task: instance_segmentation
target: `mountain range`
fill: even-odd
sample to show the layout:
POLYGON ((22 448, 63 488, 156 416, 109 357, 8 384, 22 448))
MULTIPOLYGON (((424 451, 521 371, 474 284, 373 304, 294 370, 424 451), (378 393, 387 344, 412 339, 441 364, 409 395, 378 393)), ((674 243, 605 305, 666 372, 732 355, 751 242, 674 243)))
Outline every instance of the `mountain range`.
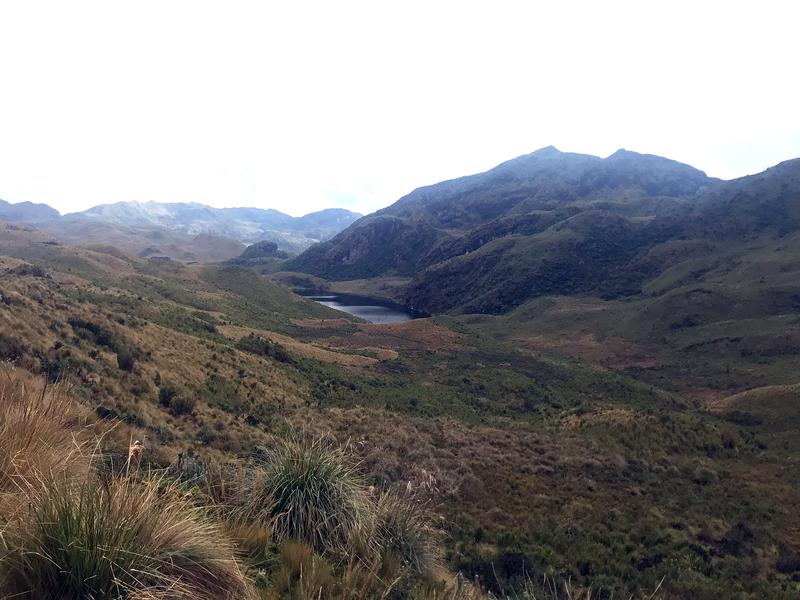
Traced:
POLYGON ((550 147, 503 163, 487 172, 417 189, 385 209, 362 218, 330 240, 314 246, 283 266, 286 270, 306 273, 332 281, 406 276, 407 282, 395 291, 395 298, 407 305, 430 312, 503 313, 531 299, 547 295, 589 295, 612 298, 636 296, 652 280, 678 264, 723 253, 743 238, 764 241, 800 230, 800 160, 787 161, 760 174, 729 181, 712 178, 693 167, 664 158, 621 150, 606 158, 562 152, 550 147))
POLYGON ((245 208, 216 208, 196 203, 123 202, 96 206, 82 212, 63 215, 47 205, 27 202, 12 204, 0 200, 0 219, 30 224, 68 241, 84 241, 90 239, 95 243, 115 243, 121 238, 134 238, 151 239, 136 252, 147 251, 151 254, 163 253, 182 260, 197 254, 191 251, 171 252, 151 243, 161 241, 160 245, 173 245, 182 246, 198 236, 207 241, 209 236, 228 239, 227 247, 232 250, 210 258, 223 259, 230 258, 242 251, 243 245, 265 240, 277 243, 281 250, 297 253, 317 242, 327 240, 361 216, 345 209, 326 209, 296 218, 273 209, 245 208))

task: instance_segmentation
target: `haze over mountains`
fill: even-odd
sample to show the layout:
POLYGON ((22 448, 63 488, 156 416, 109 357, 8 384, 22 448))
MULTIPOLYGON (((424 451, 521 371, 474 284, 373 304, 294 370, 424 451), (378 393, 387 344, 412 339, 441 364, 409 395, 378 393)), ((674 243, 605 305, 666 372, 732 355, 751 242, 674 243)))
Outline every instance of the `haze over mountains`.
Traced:
POLYGON ((296 218, 273 209, 245 208, 216 208, 196 203, 125 202, 95 206, 85 211, 61 216, 56 210, 45 204, 21 203, 16 204, 0 201, 0 219, 31 224, 71 242, 84 243, 117 243, 121 239, 128 239, 127 249, 152 255, 162 254, 183 260, 192 258, 224 260, 235 256, 243 250, 244 245, 265 240, 277 243, 281 250, 297 253, 317 242, 327 240, 361 216, 345 209, 330 208, 296 218), (197 236, 201 236, 201 245, 213 240, 221 251, 198 257, 192 249, 180 250, 197 236), (145 240, 144 247, 136 248, 135 239, 145 240))

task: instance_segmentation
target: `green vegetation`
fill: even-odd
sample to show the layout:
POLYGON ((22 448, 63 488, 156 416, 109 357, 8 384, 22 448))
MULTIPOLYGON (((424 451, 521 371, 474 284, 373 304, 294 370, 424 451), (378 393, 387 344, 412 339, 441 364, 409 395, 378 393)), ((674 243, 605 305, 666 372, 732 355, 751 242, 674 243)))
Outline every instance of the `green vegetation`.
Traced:
MULTIPOLYGON (((591 589, 596 598, 649 596, 656 587, 667 598, 795 598, 798 592, 800 483, 796 375, 800 367, 794 233, 775 229, 766 205, 777 202, 782 220, 794 218, 774 175, 734 185, 753 202, 732 230, 749 235, 747 246, 730 236, 722 186, 714 190, 715 219, 685 225, 684 203, 712 203, 712 193, 674 187, 672 166, 657 176, 599 184, 601 173, 591 172, 576 204, 554 202, 557 179, 508 203, 491 186, 519 187, 519 181, 490 179, 451 214, 433 198, 411 204, 413 217, 390 213, 381 225, 399 233, 381 243, 412 245, 397 256, 397 269, 409 271, 430 260, 454 277, 430 293, 461 304, 454 311, 511 309, 501 315, 442 315, 401 324, 371 326, 297 297, 239 265, 199 265, 146 260, 107 248, 79 249, 45 243, 32 232, 6 231, 0 238, 0 357, 16 365, 43 408, 51 405, 42 381, 70 386, 70 404, 49 407, 53 420, 18 406, 0 431, 3 538, 18 559, 26 548, 43 548, 43 523, 70 523, 50 533, 60 562, 92 566, 94 545, 83 542, 80 557, 67 545, 68 535, 86 541, 85 514, 98 523, 97 535, 110 536, 106 508, 118 497, 161 491, 149 506, 163 520, 182 513, 188 522, 212 528, 223 554, 201 554, 202 560, 234 561, 250 592, 261 598, 414 598, 551 597, 570 580, 574 595, 591 589), (449 218, 414 248, 413 219, 449 218), (44 495, 34 482, 53 478, 52 495, 44 495)), ((415 271, 408 276, 334 284, 398 293, 428 277, 415 271)), ((126 567, 171 577, 151 539, 131 536, 156 562, 126 567)), ((224 569, 219 584, 238 589, 224 569)), ((695 184, 716 186, 698 174, 695 184)), ((366 264, 355 259, 352 276, 366 264)))
POLYGON ((235 562, 232 544, 223 537, 219 529, 204 519, 202 512, 181 497, 179 490, 161 485, 157 482, 139 483, 128 478, 109 482, 90 481, 73 490, 74 483, 52 482, 34 498, 30 514, 20 515, 21 522, 12 524, 6 551, 0 563, 0 589, 3 595, 78 600, 89 598, 160 597, 214 599, 243 597, 246 583, 235 562))
POLYGON ((320 440, 298 439, 284 440, 265 451, 262 467, 264 473, 263 484, 274 503, 271 513, 274 535, 278 540, 293 538, 307 543, 319 551, 341 552, 347 548, 355 535, 369 525, 370 511, 364 485, 346 450, 320 440))
POLYGON ((129 598, 213 599, 329 597, 352 598, 392 598, 401 580, 408 591, 432 577, 430 560, 437 537, 425 513, 386 493, 372 499, 347 450, 332 443, 295 437, 277 441, 260 463, 234 478, 229 470, 213 464, 183 462, 175 468, 154 476, 140 468, 143 446, 131 441, 124 464, 108 472, 88 460, 87 451, 119 452, 112 441, 94 437, 101 432, 94 427, 82 428, 73 419, 86 420, 86 413, 59 389, 50 389, 21 372, 6 369, 0 408, 0 464, 3 468, 0 489, 0 596, 44 599, 129 598), (75 453, 38 452, 39 448, 60 447, 71 437, 75 453), (413 559, 413 563, 386 563, 389 555, 413 559))
POLYGON ((273 359, 283 363, 294 363, 294 360, 286 349, 286 348, 279 344, 251 333, 247 336, 241 338, 236 344, 237 349, 273 359))

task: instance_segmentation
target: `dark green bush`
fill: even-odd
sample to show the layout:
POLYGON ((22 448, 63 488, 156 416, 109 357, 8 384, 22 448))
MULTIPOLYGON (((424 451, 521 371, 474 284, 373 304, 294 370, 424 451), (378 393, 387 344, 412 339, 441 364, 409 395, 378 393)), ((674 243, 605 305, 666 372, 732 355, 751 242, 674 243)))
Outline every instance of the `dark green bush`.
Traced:
POLYGON ((194 398, 185 396, 174 396, 169 403, 170 413, 176 416, 187 415, 192 413, 196 405, 196 401, 194 398))
POLYGON ((177 388, 171 384, 164 384, 159 390, 159 402, 162 406, 169 407, 173 399, 177 396, 178 392, 177 388))
POLYGON ((119 368, 124 371, 131 372, 133 371, 135 364, 135 359, 132 353, 127 349, 122 349, 117 352, 117 363, 119 368))
POLYGON ((242 338, 236 343, 236 347, 240 350, 254 354, 267 357, 285 363, 294 364, 294 360, 285 347, 279 344, 251 333, 249 335, 242 338))

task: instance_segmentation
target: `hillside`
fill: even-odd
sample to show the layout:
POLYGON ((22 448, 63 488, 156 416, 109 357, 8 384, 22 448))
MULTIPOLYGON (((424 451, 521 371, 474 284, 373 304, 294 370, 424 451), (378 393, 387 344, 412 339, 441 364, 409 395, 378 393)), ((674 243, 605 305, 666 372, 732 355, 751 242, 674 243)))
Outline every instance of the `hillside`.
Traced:
MULTIPOLYGON (((635 222, 664 212, 718 183, 697 170, 668 159, 621 150, 607 158, 562 152, 550 147, 504 163, 487 172, 418 189, 387 208, 363 218, 328 242, 313 247, 287 265, 287 270, 302 271, 333 280, 364 278, 389 274, 412 275, 454 257, 462 256, 500 238, 534 235, 582 213, 611 213, 635 222)), ((419 298, 420 307, 427 300, 419 298)))
POLYGON ((502 164, 489 172, 417 190, 384 210, 360 220, 328 242, 313 247, 281 268, 288 271, 305 272, 334 281, 407 275, 412 279, 394 298, 406 305, 433 313, 504 313, 533 298, 551 295, 587 295, 608 298, 638 297, 644 288, 652 295, 655 282, 693 263, 725 262, 730 244, 745 237, 755 249, 799 230, 800 161, 788 161, 759 174, 728 182, 713 181, 691 167, 661 158, 621 151, 605 159, 581 155, 563 154, 551 148, 502 164))
MULTIPOLYGON (((548 575, 594 589, 601 596, 649 595, 663 577, 666 597, 792 597, 800 528, 793 506, 800 502, 794 446, 785 447, 786 429, 774 429, 753 402, 730 410, 703 410, 700 375, 662 368, 642 351, 638 362, 605 363, 606 350, 625 346, 600 336, 580 352, 556 343, 563 337, 580 342, 572 328, 601 326, 608 310, 626 314, 624 304, 608 300, 604 312, 585 306, 522 307, 504 317, 433 318, 392 325, 363 324, 264 281, 240 265, 207 266, 143 259, 109 247, 73 248, 59 245, 38 231, 9 223, 0 232, 0 357, 49 381, 68 381, 78 402, 101 423, 122 423, 121 437, 144 442, 143 464, 173 472, 189 456, 201 466, 217 460, 240 469, 295 430, 351 443, 367 484, 391 491, 420 490, 437 515, 445 552, 443 579, 454 579, 456 570, 495 593, 521 588, 527 575, 548 575)), ((791 373, 751 355, 713 373, 727 395, 747 389, 740 379, 744 368, 750 369, 749 380, 766 386, 791 373)), ((279 586, 274 564, 255 562, 253 568, 267 573, 266 584, 279 586)), ((644 329, 630 325, 643 344, 656 339, 644 329)), ((637 341, 626 344, 635 357, 637 341)))

